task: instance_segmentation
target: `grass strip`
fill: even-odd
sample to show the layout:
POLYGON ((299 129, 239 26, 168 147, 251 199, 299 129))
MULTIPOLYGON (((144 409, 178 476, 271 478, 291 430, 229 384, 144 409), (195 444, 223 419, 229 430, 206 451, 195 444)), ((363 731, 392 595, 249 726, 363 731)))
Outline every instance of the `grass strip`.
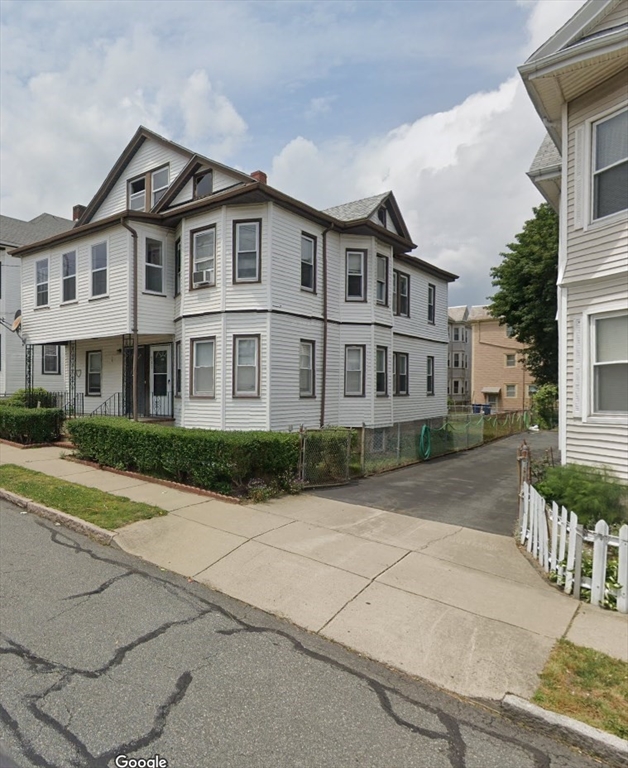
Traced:
POLYGON ((532 700, 541 707, 576 719, 624 739, 628 739, 628 663, 594 650, 576 645, 566 640, 558 640, 540 677, 541 683, 532 700))
POLYGON ((167 514, 163 509, 91 488, 62 480, 39 472, 14 465, 0 465, 0 487, 36 502, 82 519, 105 529, 113 530, 133 522, 167 514))

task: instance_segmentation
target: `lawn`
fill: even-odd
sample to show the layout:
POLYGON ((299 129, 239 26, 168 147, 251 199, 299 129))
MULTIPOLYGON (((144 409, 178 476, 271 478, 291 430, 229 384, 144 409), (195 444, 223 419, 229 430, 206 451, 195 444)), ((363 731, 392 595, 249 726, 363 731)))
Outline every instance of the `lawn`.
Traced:
POLYGON ((532 700, 544 708, 574 718, 624 739, 628 738, 628 663, 587 648, 582 647, 565 640, 559 640, 554 649, 541 675, 541 683, 532 700))
POLYGON ((113 530, 133 522, 167 514, 165 510, 142 503, 132 501, 127 498, 114 495, 95 489, 58 479, 42 473, 14 465, 0 465, 0 487, 31 500, 74 516, 106 529, 113 530))

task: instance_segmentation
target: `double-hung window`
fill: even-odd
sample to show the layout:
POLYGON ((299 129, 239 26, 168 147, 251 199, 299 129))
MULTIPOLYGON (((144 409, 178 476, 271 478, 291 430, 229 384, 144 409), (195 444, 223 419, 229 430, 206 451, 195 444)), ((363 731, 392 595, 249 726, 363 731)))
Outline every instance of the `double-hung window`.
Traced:
POLYGON ((164 284, 163 276, 164 272, 163 257, 163 242, 156 240, 147 237, 146 242, 145 286, 145 290, 149 292, 163 294, 164 284))
POLYGON ((515 398, 517 395, 517 385, 515 384, 506 384, 506 391, 505 396, 508 398, 515 398))
POLYGON ((233 238, 234 242, 233 253, 233 282, 260 282, 261 220, 252 221, 240 221, 234 222, 234 229, 233 238))
POLYGON ((142 176, 141 178, 129 181, 128 188, 128 207, 132 210, 144 211, 146 206, 146 177, 142 176))
POLYGON ((453 356, 453 367, 456 368, 462 367, 460 365, 460 353, 454 353, 453 356))
POLYGON ((91 284, 92 288, 91 293, 92 297, 95 297, 107 294, 107 275, 108 267, 107 244, 108 243, 104 242, 91 246, 91 284))
POLYGON ((213 174, 212 170, 207 170, 197 175, 194 180, 194 198, 200 198, 206 196, 212 193, 213 189, 213 174))
POLYGON ((299 391, 300 397, 314 397, 315 391, 314 370, 315 372, 314 359, 315 341, 301 340, 300 345, 299 378, 299 391))
POLYGON ((346 301, 366 301, 366 260, 367 252, 362 250, 346 250, 346 301))
POLYGON ((181 240, 179 237, 175 243, 174 273, 174 296, 178 296, 181 292, 181 270, 182 266, 181 257, 181 240))
POLYGON ((505 357, 505 366, 508 367, 515 367, 516 365, 516 355, 514 354, 506 354, 505 357))
POLYGON ((345 396, 360 397, 365 395, 365 347, 362 345, 345 345, 345 396))
POLYGON ((47 375, 60 375, 60 349, 59 345, 42 345, 42 374, 47 375))
POLYGON ((428 296, 427 315, 427 319, 429 324, 435 324, 435 314, 436 292, 436 287, 432 284, 428 284, 428 296))
POLYGON ((314 292, 316 291, 316 238, 303 232, 301 238, 301 288, 304 290, 314 292))
POLYGON ((176 341, 175 346, 175 397, 181 397, 182 381, 182 356, 181 352, 182 346, 181 341, 176 341))
POLYGON ((76 301, 76 251, 72 251, 62 255, 62 298, 63 302, 76 301))
POLYGON ((388 363, 387 348, 378 346, 376 349, 376 396, 388 396, 388 363))
POLYGON ((460 339, 460 331, 459 327, 455 326, 453 330, 453 340, 455 341, 459 341, 460 339))
POLYGON ((594 135, 593 146, 593 220, 599 219, 628 209, 628 108, 595 124, 593 128, 594 135))
POLYGON ((216 231, 214 226, 191 231, 191 249, 192 287, 210 286, 215 285, 215 262, 216 240, 216 231))
POLYGON ((393 277, 393 315, 409 317, 409 283, 410 279, 407 274, 394 270, 393 277))
POLYGON ((92 351, 87 353, 87 370, 86 393, 89 396, 101 396, 102 359, 102 351, 92 351))
POLYGON ((426 389, 427 395, 435 395, 434 369, 434 356, 427 356, 427 366, 426 389))
POLYGON ((215 338, 202 339, 192 340, 192 374, 191 395, 198 397, 214 397, 215 393, 215 338))
POLYGON ((36 262, 36 307, 48 306, 49 298, 49 266, 48 259, 46 258, 36 262))
POLYGON ((151 175, 152 203, 152 207, 154 207, 164 195, 168 187, 169 181, 169 168, 167 166, 154 171, 151 175))
POLYGON ((388 257, 378 254, 376 259, 377 263, 376 303, 382 305, 388 305, 388 257))
POLYGON ((628 313, 622 312, 591 318, 592 371, 593 385, 593 413, 616 413, 625 414, 628 410, 628 313))
POLYGON ((407 353, 395 352, 393 354, 393 395, 408 395, 409 391, 408 384, 408 361, 409 357, 407 353))
POLYGON ((259 375, 260 371, 259 362, 259 336, 234 336, 233 365, 233 397, 259 397, 259 375))

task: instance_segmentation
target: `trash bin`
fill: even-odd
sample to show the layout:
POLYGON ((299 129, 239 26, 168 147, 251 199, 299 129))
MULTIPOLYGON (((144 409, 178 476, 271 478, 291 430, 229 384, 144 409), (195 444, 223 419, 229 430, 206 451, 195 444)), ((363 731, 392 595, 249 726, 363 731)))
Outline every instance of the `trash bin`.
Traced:
POLYGON ((481 408, 483 407, 479 404, 472 404, 472 409, 474 414, 478 414, 481 413, 481 408))
POLYGON ((482 406, 484 415, 490 415, 491 413, 491 405, 489 404, 485 404, 482 406))

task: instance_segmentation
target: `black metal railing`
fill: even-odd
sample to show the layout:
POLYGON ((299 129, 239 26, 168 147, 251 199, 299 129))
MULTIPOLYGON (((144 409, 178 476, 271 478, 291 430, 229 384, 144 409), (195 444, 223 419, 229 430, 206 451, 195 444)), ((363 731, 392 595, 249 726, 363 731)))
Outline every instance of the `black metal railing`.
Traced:
POLYGON ((122 392, 116 392, 90 413, 89 416, 130 416, 127 411, 125 399, 122 392))
POLYGON ((84 416, 84 393, 56 392, 48 392, 35 390, 30 392, 24 392, 23 399, 24 405, 29 408, 58 408, 63 410, 66 418, 84 416))

